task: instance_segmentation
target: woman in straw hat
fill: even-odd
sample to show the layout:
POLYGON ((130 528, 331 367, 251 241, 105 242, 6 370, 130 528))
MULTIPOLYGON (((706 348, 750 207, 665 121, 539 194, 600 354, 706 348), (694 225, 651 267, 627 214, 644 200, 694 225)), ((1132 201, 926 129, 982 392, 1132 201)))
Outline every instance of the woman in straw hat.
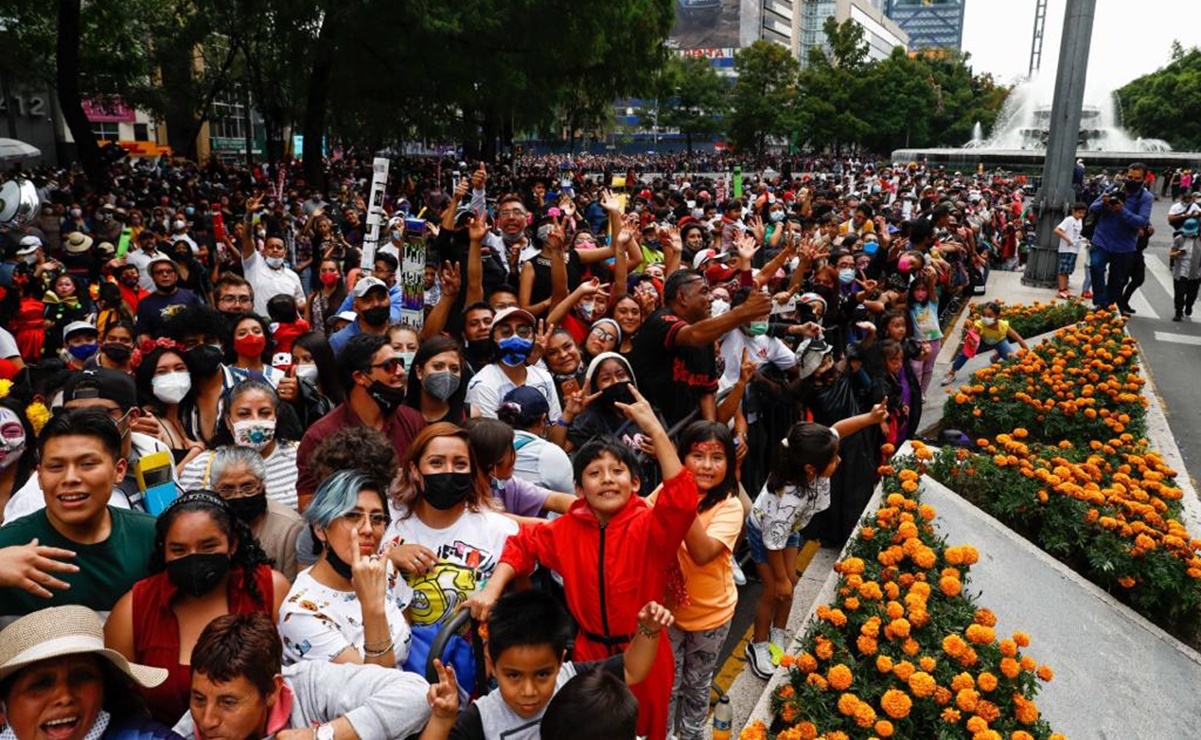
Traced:
POLYGON ((0 740, 178 740, 179 736, 166 727, 147 718, 137 686, 148 688, 162 683, 168 671, 130 663, 117 652, 104 648, 102 622, 95 612, 81 605, 47 608, 22 617, 0 632, 0 698, 2 702, 0 740))

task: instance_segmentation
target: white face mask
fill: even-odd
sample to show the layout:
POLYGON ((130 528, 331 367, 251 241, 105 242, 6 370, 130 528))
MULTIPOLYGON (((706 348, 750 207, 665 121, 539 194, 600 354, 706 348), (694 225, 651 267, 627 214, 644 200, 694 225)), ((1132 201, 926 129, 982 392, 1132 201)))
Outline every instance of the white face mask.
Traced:
POLYGON ((284 259, 280 257, 267 257, 266 260, 267 265, 272 269, 279 269, 283 267, 284 263, 284 259))
POLYGON ((274 440, 275 420, 271 419, 251 419, 234 422, 232 426, 232 434, 235 445, 247 447, 260 451, 267 446, 274 440))
POLYGON ((996 324, 997 319, 993 317, 989 317, 985 316, 987 317, 982 317, 982 323, 986 326, 992 326, 996 324))
POLYGON ((186 225, 185 221, 178 219, 172 222, 172 226, 173 230, 178 231, 185 229, 186 225))
POLYGON ((295 366, 297 379, 308 381, 315 384, 318 379, 318 367, 314 364, 299 364, 295 366))
POLYGON ((171 404, 178 404, 187 394, 191 388, 190 374, 186 372, 174 372, 155 376, 151 379, 154 396, 164 403, 171 404))
POLYGON ((716 317, 724 314, 730 310, 730 303, 722 299, 713 299, 711 302, 711 316, 716 317))

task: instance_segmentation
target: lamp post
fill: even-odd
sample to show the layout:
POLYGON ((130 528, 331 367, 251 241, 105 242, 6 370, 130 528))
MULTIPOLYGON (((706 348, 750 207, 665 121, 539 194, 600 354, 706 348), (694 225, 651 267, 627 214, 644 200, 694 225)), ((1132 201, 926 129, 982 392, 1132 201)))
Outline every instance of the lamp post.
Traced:
POLYGON ((1023 284, 1041 287, 1054 287, 1056 279, 1058 237, 1053 234, 1054 229, 1069 211, 1077 197, 1072 187, 1072 177, 1078 143, 1089 52, 1096 0, 1067 0, 1054 92, 1048 142, 1041 187, 1035 198, 1035 205, 1039 220, 1035 244, 1030 252, 1022 279, 1023 284))

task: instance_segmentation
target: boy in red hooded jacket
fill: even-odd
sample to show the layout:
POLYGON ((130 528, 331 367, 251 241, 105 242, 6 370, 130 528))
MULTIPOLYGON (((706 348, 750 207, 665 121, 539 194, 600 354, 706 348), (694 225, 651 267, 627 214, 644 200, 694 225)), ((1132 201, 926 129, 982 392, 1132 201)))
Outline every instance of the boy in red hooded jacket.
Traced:
MULTIPOLYGON (((502 557, 485 589, 467 602, 476 618, 482 620, 512 578, 532 572, 539 563, 562 575, 568 606, 579 625, 573 660, 598 660, 622 653, 638 628, 637 612, 648 600, 663 600, 671 568, 678 567, 675 555, 696 514, 697 487, 691 474, 681 464, 677 453, 647 400, 631 385, 632 404, 616 403, 617 407, 649 436, 663 473, 664 485, 653 508, 635 494, 639 488, 638 463, 630 448, 615 440, 601 437, 582 446, 573 463, 576 490, 580 497, 565 515, 547 524, 525 526, 506 542, 502 557)), ((660 639, 657 658, 646 681, 631 687, 639 703, 638 731, 652 740, 666 739, 668 709, 674 673, 670 641, 660 639)))

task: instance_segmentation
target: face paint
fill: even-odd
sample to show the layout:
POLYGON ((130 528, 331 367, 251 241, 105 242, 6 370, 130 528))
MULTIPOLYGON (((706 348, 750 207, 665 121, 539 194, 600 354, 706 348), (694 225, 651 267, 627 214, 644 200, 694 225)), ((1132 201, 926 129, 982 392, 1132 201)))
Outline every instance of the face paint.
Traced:
POLYGON ((700 454, 722 454, 726 451, 723 444, 715 440, 699 442, 692 443, 691 451, 700 454))

